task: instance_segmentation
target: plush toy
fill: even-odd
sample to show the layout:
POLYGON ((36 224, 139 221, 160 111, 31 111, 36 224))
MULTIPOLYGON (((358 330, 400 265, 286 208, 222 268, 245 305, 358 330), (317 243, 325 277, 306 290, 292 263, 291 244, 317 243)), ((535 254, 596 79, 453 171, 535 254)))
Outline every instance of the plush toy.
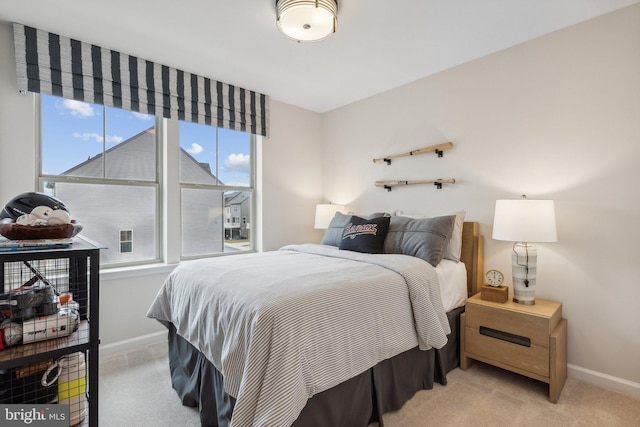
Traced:
POLYGON ((48 225, 54 225, 67 224, 71 222, 71 218, 70 214, 66 211, 62 210, 52 210, 48 215, 48 225))
POLYGON ((23 214, 16 219, 16 224, 23 225, 54 225, 69 224, 71 221, 71 217, 67 211, 59 209, 52 209, 47 206, 37 206, 28 214, 23 214))
POLYGON ((36 218, 45 220, 48 219, 49 215, 53 210, 53 209, 47 206, 37 206, 32 209, 32 210, 30 214, 36 218))

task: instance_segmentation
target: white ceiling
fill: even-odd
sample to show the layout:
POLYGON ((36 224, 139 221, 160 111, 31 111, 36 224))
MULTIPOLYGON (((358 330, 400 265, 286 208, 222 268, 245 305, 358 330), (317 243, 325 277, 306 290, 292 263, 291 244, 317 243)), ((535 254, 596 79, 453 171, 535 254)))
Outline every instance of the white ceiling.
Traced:
POLYGON ((314 43, 297 43, 279 34, 275 22, 275 0, 84 0, 0 0, 0 20, 20 23, 84 41, 267 94, 276 100, 319 112, 325 112, 350 103, 537 37, 632 4, 639 0, 338 0, 338 31, 326 40, 314 43))

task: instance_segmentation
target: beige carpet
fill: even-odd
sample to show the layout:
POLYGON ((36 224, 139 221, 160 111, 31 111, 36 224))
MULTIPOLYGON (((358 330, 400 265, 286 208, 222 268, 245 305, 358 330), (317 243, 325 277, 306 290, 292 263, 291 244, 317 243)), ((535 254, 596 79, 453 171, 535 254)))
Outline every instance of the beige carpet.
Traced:
MULTIPOLYGON (((384 418, 385 427, 444 426, 559 426, 563 427, 594 426, 623 426, 640 427, 640 400, 574 379, 569 377, 556 405, 549 402, 547 385, 485 364, 475 363, 468 371, 457 369, 448 374, 448 386, 435 385, 433 390, 419 392, 397 412, 386 414, 384 418)), ((157 344, 132 351, 102 358, 100 368, 99 427, 155 426, 200 426, 198 410, 182 406, 170 383, 165 344, 157 344)))

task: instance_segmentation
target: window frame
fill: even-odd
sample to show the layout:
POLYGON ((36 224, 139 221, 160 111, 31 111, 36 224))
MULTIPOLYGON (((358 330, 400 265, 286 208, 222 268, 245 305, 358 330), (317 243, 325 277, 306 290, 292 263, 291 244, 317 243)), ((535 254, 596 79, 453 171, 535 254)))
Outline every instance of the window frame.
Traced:
MULTIPOLYGON (((246 132, 249 137, 250 177, 248 186, 233 186, 214 184, 205 184, 183 183, 180 180, 180 174, 178 170, 178 180, 180 207, 180 236, 182 236, 182 212, 183 194, 182 189, 200 189, 225 192, 232 191, 246 192, 250 193, 250 218, 257 218, 256 178, 257 170, 256 166, 257 144, 257 139, 256 135, 246 132)), ((218 252, 205 254, 191 255, 184 255, 182 249, 182 237, 180 237, 180 260, 188 260, 251 253, 256 251, 256 235, 255 226, 248 229, 250 249, 227 252, 218 252)), ((219 182, 218 168, 219 166, 218 149, 218 128, 213 126, 216 130, 216 177, 219 182)), ((224 225, 226 221, 222 220, 223 230, 222 235, 224 248, 224 225)), ((224 217, 226 208, 223 204, 222 211, 224 217)), ((181 143, 178 139, 178 147, 181 143)), ((178 126, 180 125, 180 121, 178 121, 178 126)))
MULTIPOLYGON (((45 192, 45 183, 99 184, 106 185, 140 187, 154 187, 156 203, 155 202, 156 220, 155 235, 156 241, 154 257, 146 260, 117 262, 99 265, 101 270, 116 269, 195 259, 236 255, 257 252, 259 235, 257 224, 261 215, 258 211, 258 165, 257 161, 259 136, 246 132, 249 137, 250 175, 248 186, 239 186, 181 183, 180 178, 179 164, 176 171, 164 157, 166 148, 174 143, 180 148, 179 132, 172 131, 173 126, 179 126, 181 121, 154 116, 156 167, 154 181, 143 181, 126 179, 96 178, 43 174, 43 129, 42 94, 34 93, 35 141, 35 187, 38 191, 45 192), (250 212, 248 225, 249 248, 235 251, 192 255, 182 255, 182 188, 218 190, 223 192, 234 191, 249 193, 250 201, 249 206, 250 212), (175 219, 172 214, 166 211, 166 205, 170 199, 179 201, 178 215, 175 219), (180 227, 178 234, 166 233, 167 227, 180 227), (178 253, 170 254, 168 250, 169 246, 180 246, 178 253), (178 182, 169 182, 170 177, 174 177, 178 182), (169 142, 167 138, 175 138, 175 142, 169 142)), ((117 108, 104 106, 103 115, 103 135, 106 135, 107 108, 117 108)), ((216 131, 216 141, 219 127, 212 126, 216 131)), ((218 163, 215 170, 218 177, 218 163)), ((222 237, 224 240, 224 220, 222 237)), ((224 216, 225 210, 224 204, 222 213, 224 216)))
MULTIPOLYGON (((59 182, 64 183, 94 185, 98 184, 128 187, 155 187, 155 205, 156 225, 155 229, 156 243, 153 258, 136 261, 127 261, 105 264, 101 263, 100 269, 117 268, 163 263, 162 255, 165 244, 162 231, 164 222, 163 213, 163 194, 161 180, 164 173, 163 167, 162 146, 165 132, 163 120, 157 116, 154 116, 155 146, 156 165, 154 181, 143 181, 127 179, 96 178, 43 174, 43 161, 42 156, 43 144, 43 129, 42 94, 38 93, 34 95, 36 105, 35 112, 35 123, 36 153, 35 157, 36 187, 41 193, 45 191, 44 185, 48 182, 55 183, 59 182)), ((106 133, 107 108, 117 108, 104 106, 102 123, 103 131, 103 139, 106 133)), ((103 154, 107 149, 103 142, 103 154)), ((103 176, 106 171, 103 169, 103 176)))

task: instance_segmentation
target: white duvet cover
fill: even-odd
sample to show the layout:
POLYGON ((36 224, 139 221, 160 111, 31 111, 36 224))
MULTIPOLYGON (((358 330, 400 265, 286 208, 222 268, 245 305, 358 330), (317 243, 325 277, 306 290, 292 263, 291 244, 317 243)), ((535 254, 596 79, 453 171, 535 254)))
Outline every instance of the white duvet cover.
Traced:
POLYGON ((231 426, 289 426, 297 417, 309 398, 367 370, 379 362, 419 345, 422 350, 442 347, 450 330, 442 302, 436 269, 422 259, 401 255, 373 255, 341 250, 334 247, 308 244, 284 247, 279 251, 188 261, 177 267, 164 284, 148 312, 149 317, 173 323, 178 333, 206 356, 223 375, 225 390, 236 399, 231 426))

